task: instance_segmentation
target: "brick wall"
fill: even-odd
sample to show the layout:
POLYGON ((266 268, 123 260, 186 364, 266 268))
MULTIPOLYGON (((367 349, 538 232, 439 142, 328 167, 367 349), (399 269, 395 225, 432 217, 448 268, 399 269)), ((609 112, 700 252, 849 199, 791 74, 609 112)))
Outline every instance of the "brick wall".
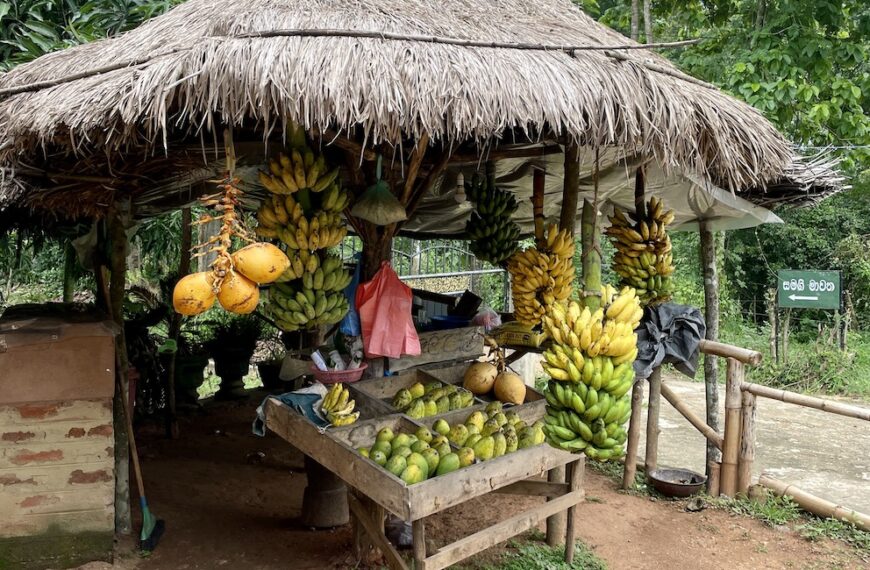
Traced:
MULTIPOLYGON (((33 550, 33 545, 41 542, 58 543, 57 536, 96 536, 108 538, 108 550, 103 556, 110 555, 114 521, 114 436, 112 426, 112 403, 110 399, 0 405, 0 530, 0 568, 29 563, 29 567, 40 567, 32 557, 50 553, 43 548, 33 550)), ((60 553, 61 558, 75 554, 69 551, 60 553)), ((54 554, 53 563, 58 561, 58 554, 54 554)))

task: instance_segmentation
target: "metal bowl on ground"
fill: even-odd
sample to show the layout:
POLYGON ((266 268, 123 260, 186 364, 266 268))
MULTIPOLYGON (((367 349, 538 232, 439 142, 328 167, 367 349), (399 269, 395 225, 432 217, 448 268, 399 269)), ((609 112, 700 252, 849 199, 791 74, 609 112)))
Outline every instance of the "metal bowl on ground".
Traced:
POLYGON ((707 477, 703 475, 687 469, 667 468, 660 468, 647 474, 653 488, 660 493, 669 497, 688 497, 700 491, 707 481, 707 477))

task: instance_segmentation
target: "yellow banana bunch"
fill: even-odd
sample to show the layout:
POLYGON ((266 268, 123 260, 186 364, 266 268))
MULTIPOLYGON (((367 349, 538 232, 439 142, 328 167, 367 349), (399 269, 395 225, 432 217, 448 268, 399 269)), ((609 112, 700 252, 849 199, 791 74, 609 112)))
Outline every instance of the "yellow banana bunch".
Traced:
POLYGON ((338 427, 352 424, 359 418, 360 412, 354 412, 355 404, 355 400, 350 399, 350 394, 347 388, 341 383, 335 383, 328 391, 321 404, 321 413, 327 418, 331 425, 338 427))
POLYGON ((312 150, 305 145, 295 148, 286 154, 282 153, 276 158, 269 161, 268 172, 260 171, 258 175, 259 182, 272 193, 278 195, 288 195, 305 190, 315 193, 322 192, 331 186, 338 179, 339 167, 329 169, 323 154, 315 156, 312 150))
POLYGON ((285 224, 274 229, 276 236, 291 250, 301 250, 314 251, 320 249, 326 249, 337 245, 347 236, 347 229, 339 213, 320 210, 309 216, 302 215, 296 219, 291 219, 285 224))
POLYGON ((537 326, 547 312, 548 307, 569 297, 573 288, 575 273, 573 263, 574 241, 570 233, 551 224, 546 235, 546 247, 542 250, 533 247, 518 251, 507 260, 507 268, 511 276, 512 294, 517 321, 528 326, 537 326))
POLYGON ((622 285, 634 287, 644 305, 659 304, 670 300, 673 288, 671 277, 674 271, 670 240, 665 227, 675 219, 673 209, 664 213, 662 201, 652 196, 646 207, 646 216, 642 220, 636 215, 628 214, 637 221, 631 222, 623 211, 615 207, 613 216, 609 218, 611 225, 606 231, 617 250, 613 260, 613 268, 620 276, 622 285))
POLYGON ((548 404, 544 430, 551 445, 573 452, 585 452, 591 459, 604 460, 621 457, 626 434, 622 426, 630 415, 630 390, 634 381, 633 363, 637 355, 637 336, 635 332, 644 313, 634 289, 625 286, 618 294, 612 286, 606 285, 601 290, 602 307, 593 311, 573 300, 553 304, 543 319, 544 329, 553 341, 543 355, 542 367, 552 377, 544 394, 548 404))

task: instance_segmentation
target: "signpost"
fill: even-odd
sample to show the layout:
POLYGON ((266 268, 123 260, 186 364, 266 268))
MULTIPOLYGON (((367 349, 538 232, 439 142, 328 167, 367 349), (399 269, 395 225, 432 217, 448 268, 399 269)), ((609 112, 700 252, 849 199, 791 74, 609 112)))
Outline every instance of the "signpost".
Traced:
POLYGON ((777 277, 777 306, 783 308, 794 308, 840 310, 841 306, 842 293, 840 271, 802 270, 780 270, 777 277))

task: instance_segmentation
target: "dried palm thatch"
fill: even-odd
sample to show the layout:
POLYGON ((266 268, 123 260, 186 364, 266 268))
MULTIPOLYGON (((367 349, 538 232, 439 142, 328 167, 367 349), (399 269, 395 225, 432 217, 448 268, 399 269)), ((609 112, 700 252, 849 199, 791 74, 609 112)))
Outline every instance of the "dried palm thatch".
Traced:
POLYGON ((133 148, 157 150, 168 140, 214 128, 215 122, 256 122, 267 136, 290 118, 308 128, 358 131, 362 142, 398 144, 427 132, 433 141, 452 143, 490 140, 520 131, 535 139, 546 136, 567 137, 587 146, 616 145, 653 157, 669 168, 698 173, 732 189, 764 186, 770 180, 781 179, 793 156, 789 143, 756 110, 696 80, 683 76, 670 62, 647 51, 618 49, 632 42, 587 17, 568 0, 519 1, 447 0, 250 0, 192 0, 122 36, 49 54, 0 76, 0 164, 8 166, 35 160, 43 152, 101 152, 107 156, 133 148), (493 42, 520 42, 578 47, 572 49, 523 49, 480 47, 390 38, 349 37, 348 30, 493 42), (54 85, 48 84, 75 73, 81 77, 54 85), (87 71, 115 66, 109 71, 88 77, 87 71), (315 30, 340 30, 329 36, 315 30))

